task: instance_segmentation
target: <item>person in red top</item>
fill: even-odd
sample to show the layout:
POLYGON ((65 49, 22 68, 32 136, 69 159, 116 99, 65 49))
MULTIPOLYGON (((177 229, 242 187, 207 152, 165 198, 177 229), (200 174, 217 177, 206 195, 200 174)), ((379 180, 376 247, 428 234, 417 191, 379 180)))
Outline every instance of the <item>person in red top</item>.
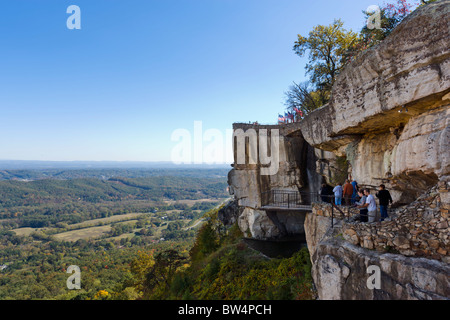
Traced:
POLYGON ((351 181, 347 180, 346 181, 343 187, 343 196, 345 200, 345 205, 349 206, 351 203, 351 199, 353 192, 353 185, 349 182, 351 181))

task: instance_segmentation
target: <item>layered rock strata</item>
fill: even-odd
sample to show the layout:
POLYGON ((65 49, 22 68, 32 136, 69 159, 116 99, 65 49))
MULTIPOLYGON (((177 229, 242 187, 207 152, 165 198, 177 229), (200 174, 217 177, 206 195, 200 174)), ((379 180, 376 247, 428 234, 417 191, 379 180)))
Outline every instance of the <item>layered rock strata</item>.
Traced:
POLYGON ((302 134, 307 142, 316 148, 329 152, 318 162, 330 163, 334 157, 345 157, 349 162, 349 174, 358 181, 360 185, 375 187, 384 182, 393 191, 394 200, 406 204, 439 181, 449 181, 450 169, 450 47, 447 42, 450 37, 450 1, 438 1, 417 10, 404 20, 381 44, 364 52, 345 68, 336 80, 329 104, 311 113, 302 121, 301 128, 302 134))
MULTIPOLYGON (((332 228, 331 217, 331 206, 327 204, 315 204, 312 213, 307 214, 305 222, 305 233, 313 267, 312 274, 319 299, 326 300, 338 300, 342 299, 355 300, 389 300, 396 299, 407 300, 437 299, 441 300, 450 299, 450 266, 446 262, 427 258, 409 257, 402 254, 387 253, 386 247, 382 248, 373 248, 373 242, 362 239, 363 245, 359 242, 355 245, 352 239, 347 239, 355 235, 346 231, 352 230, 340 214, 335 215, 334 225, 332 228), (378 287, 374 286, 375 280, 374 269, 378 270, 378 287)), ((365 226, 381 229, 382 227, 374 223, 365 226)), ((371 232, 370 237, 377 237, 377 232, 371 232)), ((406 223, 399 227, 405 227, 406 223)), ((399 247, 403 245, 399 242, 399 247)))
MULTIPOLYGON (((304 233, 303 222, 304 216, 289 212, 279 213, 262 210, 264 195, 271 190, 294 191, 308 189, 311 180, 311 174, 308 175, 308 163, 315 162, 314 151, 304 140, 299 129, 299 122, 285 125, 275 125, 233 124, 235 134, 234 141, 234 151, 235 159, 233 167, 228 176, 229 189, 241 211, 237 219, 240 228, 246 236, 258 239, 271 239, 304 233), (278 139, 278 148, 270 152, 277 152, 277 157, 272 157, 276 164, 272 163, 268 164, 261 161, 260 151, 264 144, 274 144, 270 137, 266 140, 261 138, 261 135, 274 135, 276 131, 278 139), (269 166, 273 166, 278 169, 275 174, 264 174, 263 170, 269 166), (313 159, 308 162, 308 157, 313 159)), ((269 145, 266 150, 272 150, 269 145)), ((317 175, 314 168, 313 175, 317 175)))

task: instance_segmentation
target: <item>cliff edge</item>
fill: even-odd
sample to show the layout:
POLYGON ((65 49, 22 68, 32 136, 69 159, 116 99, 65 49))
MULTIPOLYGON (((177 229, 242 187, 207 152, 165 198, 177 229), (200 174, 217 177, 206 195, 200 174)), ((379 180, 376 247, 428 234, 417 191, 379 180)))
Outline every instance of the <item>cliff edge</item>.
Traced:
POLYGON ((270 126, 234 124, 234 130, 241 138, 241 146, 234 140, 235 161, 229 175, 230 192, 234 197, 233 210, 224 210, 223 221, 237 221, 242 232, 248 237, 265 240, 301 234, 305 235, 311 256, 313 275, 320 299, 450 299, 450 293, 450 133, 450 26, 450 0, 441 0, 419 8, 404 20, 383 42, 361 54, 343 70, 336 80, 329 103, 307 115, 301 122, 270 126), (317 192, 321 183, 336 184, 349 176, 356 180, 360 187, 376 188, 383 183, 391 193, 396 207, 389 220, 379 223, 361 223, 355 220, 341 219, 328 212, 332 206, 321 202, 319 198, 313 199, 310 210, 290 207, 289 196, 295 197, 294 205, 305 203, 302 192, 317 192), (270 151, 272 163, 276 161, 277 172, 268 176, 261 173, 269 163, 256 157, 259 150, 267 151, 277 140, 266 139, 267 132, 276 132, 279 139, 278 159, 270 151), (381 272, 382 288, 374 290, 367 284, 368 270, 372 265, 381 272), (418 198, 427 201, 418 203, 418 198))

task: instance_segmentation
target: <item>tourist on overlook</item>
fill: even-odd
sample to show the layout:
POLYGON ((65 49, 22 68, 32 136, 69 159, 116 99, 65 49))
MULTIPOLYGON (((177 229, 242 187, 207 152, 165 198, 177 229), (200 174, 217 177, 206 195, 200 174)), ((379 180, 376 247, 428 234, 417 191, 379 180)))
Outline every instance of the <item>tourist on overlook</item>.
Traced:
POLYGON ((340 183, 338 183, 338 185, 334 187, 333 192, 334 192, 335 200, 335 204, 337 205, 341 205, 342 203, 342 199, 343 191, 342 184, 340 183))
POLYGON ((379 190, 376 194, 376 196, 379 200, 381 219, 381 221, 384 221, 384 219, 388 218, 388 214, 387 210, 390 203, 391 205, 393 201, 391 196, 388 190, 385 189, 385 186, 386 185, 382 184, 379 186, 379 190))
POLYGON ((353 192, 353 186, 347 178, 343 187, 343 196, 345 200, 345 205, 348 206, 351 204, 351 200, 353 192))
POLYGON ((365 190, 364 188, 364 194, 367 198, 366 199, 366 203, 359 207, 362 207, 367 208, 368 212, 368 222, 377 222, 379 221, 379 217, 377 215, 377 207, 376 202, 374 196, 370 194, 370 189, 366 188, 365 190))
POLYGON ((353 192, 351 200, 352 205, 353 204, 355 204, 355 203, 357 199, 356 199, 358 192, 358 186, 357 182, 353 179, 352 179, 351 183, 353 187, 353 192))
POLYGON ((360 213, 360 222, 367 222, 368 220, 368 211, 367 207, 363 207, 363 206, 366 202, 367 198, 364 194, 363 190, 358 190, 357 194, 359 195, 360 199, 359 201, 355 202, 355 203, 359 209, 360 213))
POLYGON ((331 189, 331 188, 332 187, 325 183, 323 183, 321 188, 320 191, 321 200, 324 202, 329 203, 331 203, 333 192, 331 189))

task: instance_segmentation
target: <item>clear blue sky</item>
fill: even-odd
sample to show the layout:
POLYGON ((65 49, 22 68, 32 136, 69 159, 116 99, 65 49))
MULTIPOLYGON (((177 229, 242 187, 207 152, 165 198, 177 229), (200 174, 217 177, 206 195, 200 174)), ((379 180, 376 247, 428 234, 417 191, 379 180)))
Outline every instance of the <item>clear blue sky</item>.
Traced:
POLYGON ((316 24, 329 24, 336 18, 342 18, 346 28, 358 31, 364 23, 362 11, 372 4, 382 4, 372 0, 321 0, 315 1, 289 0, 15 0, 2 2, 0 13, 0 159, 31 160, 99 160, 168 161, 174 144, 170 138, 174 129, 183 128, 193 132, 194 121, 202 121, 204 130, 214 128, 224 132, 235 122, 258 121, 262 123, 275 123, 278 114, 284 110, 283 101, 284 91, 294 82, 304 81, 305 60, 295 55, 291 49, 298 33, 306 35, 316 24), (71 3, 81 7, 81 30, 70 30, 66 28, 67 8, 71 3))

